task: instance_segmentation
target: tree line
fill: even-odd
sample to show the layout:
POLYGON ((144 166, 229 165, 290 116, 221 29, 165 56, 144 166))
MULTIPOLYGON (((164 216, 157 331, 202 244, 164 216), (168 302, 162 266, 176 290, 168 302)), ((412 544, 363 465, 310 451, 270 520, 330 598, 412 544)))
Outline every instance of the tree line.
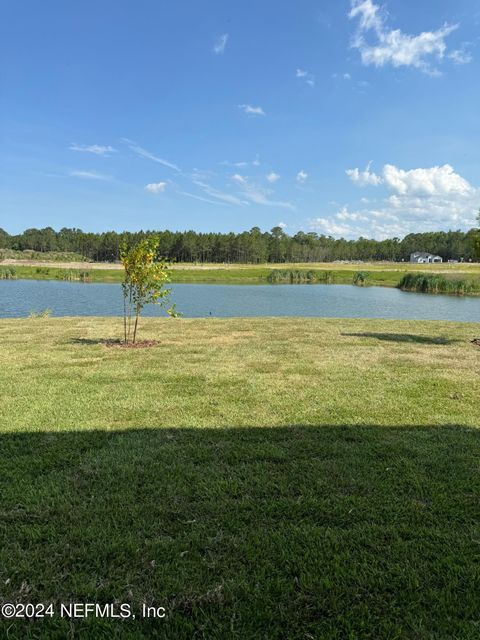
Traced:
POLYGON ((162 231, 115 232, 91 233, 75 228, 63 228, 57 231, 50 227, 39 229, 28 229, 17 235, 11 235, 0 228, 0 249, 71 252, 79 253, 91 261, 104 262, 118 261, 123 243, 132 246, 154 235, 158 237, 159 242, 158 255, 177 262, 241 263, 328 262, 338 260, 362 260, 408 261, 411 253, 419 250, 439 255, 445 260, 473 261, 478 258, 479 230, 418 233, 406 235, 403 239, 398 238, 375 240, 361 237, 355 240, 338 239, 313 232, 300 232, 289 236, 281 227, 274 227, 268 232, 262 232, 258 226, 242 233, 204 233, 192 231, 174 232, 166 230, 162 231))

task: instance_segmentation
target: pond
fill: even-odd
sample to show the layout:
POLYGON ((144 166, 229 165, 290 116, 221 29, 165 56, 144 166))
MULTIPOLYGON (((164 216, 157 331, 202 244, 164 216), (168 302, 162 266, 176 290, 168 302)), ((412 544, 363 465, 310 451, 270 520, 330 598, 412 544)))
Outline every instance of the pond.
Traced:
MULTIPOLYGON (((391 288, 371 287, 362 288, 348 285, 224 285, 202 284, 173 284, 172 289, 172 299, 185 317, 232 317, 285 316, 446 320, 473 322, 480 322, 480 298, 465 298, 452 296, 410 293, 391 288)), ((89 284, 53 281, 11 280, 1 280, 0 285, 0 318, 27 317, 31 311, 39 311, 49 307, 53 316, 118 316, 123 314, 123 300, 120 284, 89 284)), ((144 316, 164 316, 166 311, 152 305, 145 308, 144 316)))

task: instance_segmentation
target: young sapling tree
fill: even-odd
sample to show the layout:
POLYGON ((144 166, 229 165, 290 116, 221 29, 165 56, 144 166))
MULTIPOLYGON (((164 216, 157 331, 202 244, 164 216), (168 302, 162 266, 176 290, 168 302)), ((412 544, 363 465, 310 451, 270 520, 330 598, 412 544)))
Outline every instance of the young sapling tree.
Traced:
MULTIPOLYGON (((165 307, 168 303, 171 291, 166 286, 170 280, 169 271, 169 262, 164 259, 158 259, 157 254, 159 243, 158 237, 152 236, 129 248, 125 242, 121 245, 120 256, 124 269, 124 280, 122 284, 124 303, 124 338, 125 344, 131 343, 135 344, 136 340, 139 320, 143 308, 148 304, 155 304, 165 307)), ((166 310, 170 316, 178 316, 174 305, 166 310)))

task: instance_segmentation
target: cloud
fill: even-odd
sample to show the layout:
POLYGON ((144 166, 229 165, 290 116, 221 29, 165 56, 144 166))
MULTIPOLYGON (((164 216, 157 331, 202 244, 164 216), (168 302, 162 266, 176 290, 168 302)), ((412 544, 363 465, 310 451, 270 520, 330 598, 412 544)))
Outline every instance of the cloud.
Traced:
MULTIPOLYGON (((335 73, 332 74, 331 77, 336 80, 338 79, 342 79, 348 82, 352 80, 352 77, 350 73, 346 72, 341 74, 335 73)), ((362 84, 364 82, 367 84, 365 81, 359 81, 358 84, 362 84)))
POLYGON ((213 51, 215 54, 220 55, 224 53, 229 38, 229 34, 225 33, 218 37, 214 44, 213 51))
POLYGON ((122 142, 128 145, 131 150, 135 152, 139 156, 151 160, 169 168, 175 171, 180 172, 180 168, 176 165, 166 160, 155 155, 149 151, 143 148, 133 141, 123 137, 122 142))
POLYGON ((260 166, 260 160, 258 154, 257 154, 254 160, 250 162, 250 161, 231 162, 227 160, 221 162, 220 164, 225 166, 237 168, 243 168, 249 166, 250 164, 254 166, 260 166))
POLYGON ((352 182, 361 187, 366 186, 377 186, 383 182, 382 178, 373 173, 370 172, 371 163, 369 163, 364 171, 360 171, 358 168, 346 170, 346 174, 348 175, 352 182))
POLYGON ((380 7, 376 5, 370 0, 351 0, 351 10, 349 14, 349 19, 360 18, 359 27, 360 30, 365 31, 372 29, 379 33, 383 31, 383 20, 379 14, 380 7))
POLYGON ((293 211, 295 208, 293 204, 289 202, 275 200, 270 198, 273 192, 271 189, 265 189, 249 181, 249 179, 236 173, 232 178, 240 187, 242 191, 242 196, 249 202, 265 206, 289 209, 293 211))
POLYGON ((445 40, 459 26, 446 24, 436 31, 428 31, 415 35, 404 34, 400 29, 391 30, 387 26, 379 6, 371 0, 351 0, 351 9, 349 13, 349 19, 359 19, 357 31, 353 39, 352 46, 360 51, 362 61, 364 65, 373 65, 379 68, 389 64, 395 67, 403 66, 416 68, 432 75, 439 75, 438 70, 431 65, 431 60, 441 61, 445 56, 447 46, 445 40), (366 35, 372 36, 371 42, 367 42, 366 35))
POLYGON ((89 145, 79 145, 75 143, 72 143, 69 148, 70 150, 80 152, 87 152, 92 153, 98 155, 107 155, 111 153, 117 152, 118 151, 109 145, 105 146, 98 145, 96 144, 88 146, 89 145))
POLYGON ((464 49, 458 49, 454 50, 448 54, 448 58, 458 65, 463 65, 471 63, 473 60, 473 56, 469 52, 464 49))
POLYGON ((383 173, 386 186, 401 195, 416 196, 434 196, 439 197, 453 195, 467 196, 472 193, 473 189, 471 185, 465 179, 455 172, 451 166, 447 164, 441 167, 437 166, 425 169, 420 168, 407 171, 398 168, 393 165, 386 164, 384 168, 383 173))
POLYGON ((369 218, 366 216, 359 213, 350 213, 345 205, 336 215, 336 219, 343 221, 351 221, 368 222, 369 218))
POLYGON ((265 116, 266 114, 263 109, 259 106, 255 107, 249 104, 244 104, 242 105, 238 105, 238 108, 244 111, 245 114, 250 115, 261 116, 265 116))
POLYGON ((247 182, 246 178, 243 176, 239 174, 235 174, 233 175, 232 176, 232 180, 242 185, 246 184, 247 182))
POLYGON ((313 88, 315 85, 315 76, 309 72, 305 70, 297 68, 296 73, 296 77, 299 78, 303 79, 309 86, 313 88))
POLYGON ((112 180, 112 176, 98 173, 95 171, 76 170, 72 170, 69 175, 72 177, 74 177, 82 179, 86 179, 102 181, 108 181, 112 180))
POLYGON ((322 234, 333 236, 350 238, 359 237, 355 236, 355 232, 350 225, 342 224, 331 219, 318 217, 308 221, 310 228, 322 234))
POLYGON ((246 161, 234 162, 233 163, 227 160, 220 162, 221 166, 222 165, 231 167, 240 168, 248 166, 249 162, 246 161))
POLYGON ((291 202, 283 201, 273 200, 269 198, 270 191, 261 189, 261 188, 250 185, 249 186, 245 193, 245 196, 250 202, 264 206, 275 207, 289 209, 293 211, 295 210, 295 206, 291 202))
POLYGON ((222 206, 222 202, 217 201, 206 198, 203 197, 189 192, 181 191, 177 191, 178 194, 186 196, 200 201, 205 202, 216 205, 222 206))
POLYGON ((288 225, 287 224, 283 222, 280 222, 276 225, 279 227, 282 229, 283 229, 287 228, 288 225))
POLYGON ((280 178, 280 175, 274 172, 270 172, 266 177, 267 181, 273 184, 273 183, 277 182, 280 178))
POLYGON ((304 170, 302 170, 297 173, 296 180, 299 184, 305 184, 309 176, 308 175, 304 170))
POLYGON ((167 187, 167 183, 165 182, 159 182, 157 183, 150 183, 145 186, 145 190, 149 191, 149 192, 154 194, 163 193, 167 187))
POLYGON ((218 190, 203 182, 198 180, 193 180, 194 184, 197 186, 205 193, 209 196, 230 205, 243 206, 247 203, 235 196, 218 190))
POLYGON ((192 181, 196 180, 204 182, 216 178, 218 174, 214 171, 207 169, 202 169, 194 168, 192 173, 188 175, 192 181))
POLYGON ((409 233, 431 231, 432 228, 443 229, 469 229, 475 225, 475 217, 480 197, 480 189, 473 186, 449 165, 404 170, 387 163, 375 182, 371 182, 371 176, 376 175, 369 172, 369 165, 366 171, 351 170, 353 176, 359 176, 357 182, 360 186, 366 181, 360 177, 367 174, 368 184, 377 187, 382 184, 390 193, 375 206, 376 201, 362 200, 363 209, 351 210, 344 205, 330 218, 324 217, 310 219, 309 223, 312 228, 322 233, 349 238, 368 237, 383 239, 396 236, 402 237, 409 233))
POLYGON ((473 187, 448 164, 429 168, 420 168, 409 170, 400 169, 393 165, 387 164, 383 167, 382 177, 370 172, 370 162, 365 170, 361 172, 358 168, 346 170, 347 174, 352 181, 359 186, 377 186, 383 183, 389 189, 400 195, 419 196, 447 196, 453 194, 466 196, 472 193, 473 187))

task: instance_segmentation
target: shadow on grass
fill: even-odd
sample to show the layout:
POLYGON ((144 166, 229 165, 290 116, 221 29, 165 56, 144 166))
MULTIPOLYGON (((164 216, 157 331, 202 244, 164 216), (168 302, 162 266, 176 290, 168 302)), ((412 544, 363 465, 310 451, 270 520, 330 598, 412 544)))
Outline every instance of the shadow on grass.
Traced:
POLYGON ((473 638, 478 630, 478 576, 474 559, 478 549, 478 478, 476 464, 480 450, 480 432, 460 426, 405 427, 335 426, 263 428, 169 428, 109 431, 0 434, 0 602, 71 602, 128 603, 136 614, 136 620, 47 618, 27 623, 21 620, 0 621, 0 635, 15 639, 60 637, 171 638, 347 638, 473 638), (167 608, 167 620, 143 619, 140 613, 142 602, 167 608))
POLYGON ((115 338, 107 339, 97 338, 99 339, 81 338, 74 338, 68 341, 69 344, 82 345, 104 345, 108 346, 115 345, 119 345, 123 343, 122 339, 115 338))
POLYGON ((118 339, 95 339, 75 338, 69 341, 69 344, 84 345, 102 345, 108 347, 114 347, 126 349, 140 349, 144 348, 155 347, 159 345, 161 341, 155 340, 138 340, 134 343, 130 341, 127 344, 124 340, 118 339))
POLYGON ((426 336, 411 334, 383 333, 369 332, 363 332, 359 333, 341 333, 342 336, 373 338, 383 341, 397 342, 402 343, 412 343, 432 345, 447 345, 459 342, 459 339, 451 339, 439 336, 426 336))

